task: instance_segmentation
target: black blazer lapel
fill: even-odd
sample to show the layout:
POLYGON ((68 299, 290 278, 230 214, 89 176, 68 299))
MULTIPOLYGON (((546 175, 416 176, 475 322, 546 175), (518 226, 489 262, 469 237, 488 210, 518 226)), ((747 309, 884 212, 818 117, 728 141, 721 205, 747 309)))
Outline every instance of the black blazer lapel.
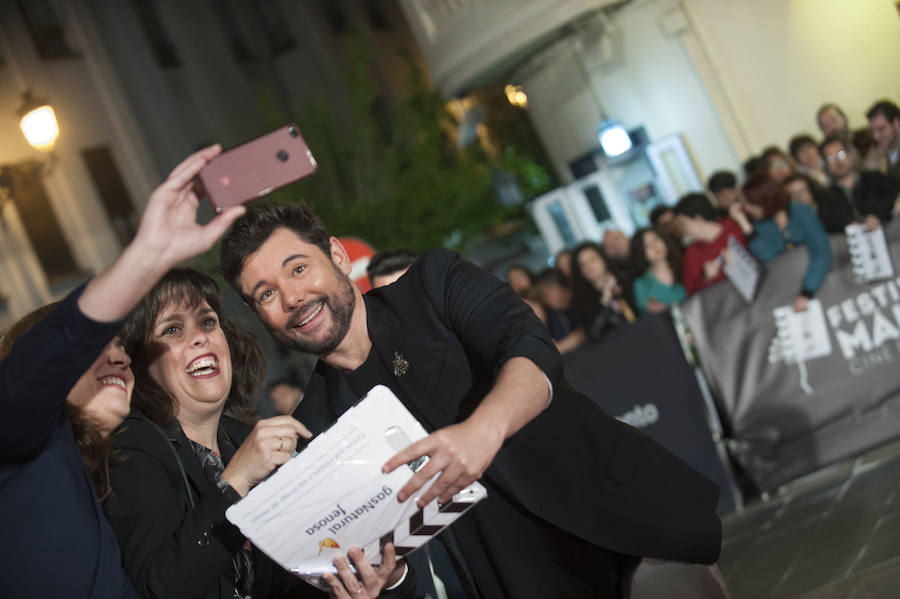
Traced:
POLYGON ((400 327, 395 325, 394 316, 376 297, 365 296, 366 302, 368 327, 374 350, 392 376, 391 388, 419 421, 430 432, 442 427, 452 420, 452 415, 445 409, 440 397, 435 397, 434 392, 422 378, 422 373, 416 366, 416 356, 406 348, 401 337, 397 332, 400 327))

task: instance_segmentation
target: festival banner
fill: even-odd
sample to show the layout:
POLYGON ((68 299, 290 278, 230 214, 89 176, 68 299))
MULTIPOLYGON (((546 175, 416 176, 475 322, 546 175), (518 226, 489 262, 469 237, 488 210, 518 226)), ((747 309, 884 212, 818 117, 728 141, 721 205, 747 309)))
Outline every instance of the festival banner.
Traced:
MULTIPOLYGON (((791 306, 798 295, 809 258, 805 247, 799 247, 764 265, 765 273, 754 302, 748 305, 732 285, 722 282, 686 300, 681 307, 705 373, 732 437, 735 456, 761 490, 773 490, 781 484, 900 436, 900 277, 863 284, 855 274, 846 236, 833 234, 830 239, 833 258, 832 269, 807 313, 795 314, 791 306)), ((900 222, 895 221, 884 230, 894 264, 900 257, 900 222)))

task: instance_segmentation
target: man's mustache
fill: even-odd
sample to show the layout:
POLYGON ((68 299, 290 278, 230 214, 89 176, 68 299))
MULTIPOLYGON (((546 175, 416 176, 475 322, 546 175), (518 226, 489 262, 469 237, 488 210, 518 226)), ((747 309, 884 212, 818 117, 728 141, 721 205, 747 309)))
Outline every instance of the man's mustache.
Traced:
POLYGON ((306 318, 312 313, 318 309, 320 304, 323 305, 327 304, 327 299, 319 299, 306 303, 311 307, 306 307, 299 309, 292 314, 288 319, 285 326, 286 329, 294 328, 298 326, 300 322, 306 318))

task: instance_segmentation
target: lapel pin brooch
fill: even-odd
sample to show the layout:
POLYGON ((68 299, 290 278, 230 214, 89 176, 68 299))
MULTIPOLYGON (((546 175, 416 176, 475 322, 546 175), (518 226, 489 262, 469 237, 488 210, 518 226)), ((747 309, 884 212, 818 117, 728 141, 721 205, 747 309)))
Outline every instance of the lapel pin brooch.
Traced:
POLYGON ((393 358, 393 372, 394 376, 400 376, 405 375, 408 370, 409 366, 409 362, 404 358, 400 352, 395 351, 393 358))

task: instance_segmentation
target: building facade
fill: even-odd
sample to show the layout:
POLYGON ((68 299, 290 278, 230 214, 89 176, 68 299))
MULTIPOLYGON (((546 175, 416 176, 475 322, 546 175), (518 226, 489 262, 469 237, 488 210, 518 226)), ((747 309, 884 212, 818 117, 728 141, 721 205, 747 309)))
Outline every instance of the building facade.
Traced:
POLYGON ((299 2, 272 0, 17 0, 0 3, 0 211, 0 329, 34 308, 59 297, 110 263, 133 235, 146 197, 176 164, 194 150, 217 141, 227 147, 263 133, 267 122, 298 120, 302 130, 302 105, 322 98, 338 107, 345 99, 340 70, 347 37, 352 35, 366 48, 381 96, 388 101, 407 84, 403 53, 421 62, 399 7, 379 0, 322 0, 299 2), (56 113, 61 132, 51 153, 31 148, 19 130, 19 113, 25 92, 49 101, 56 113))

